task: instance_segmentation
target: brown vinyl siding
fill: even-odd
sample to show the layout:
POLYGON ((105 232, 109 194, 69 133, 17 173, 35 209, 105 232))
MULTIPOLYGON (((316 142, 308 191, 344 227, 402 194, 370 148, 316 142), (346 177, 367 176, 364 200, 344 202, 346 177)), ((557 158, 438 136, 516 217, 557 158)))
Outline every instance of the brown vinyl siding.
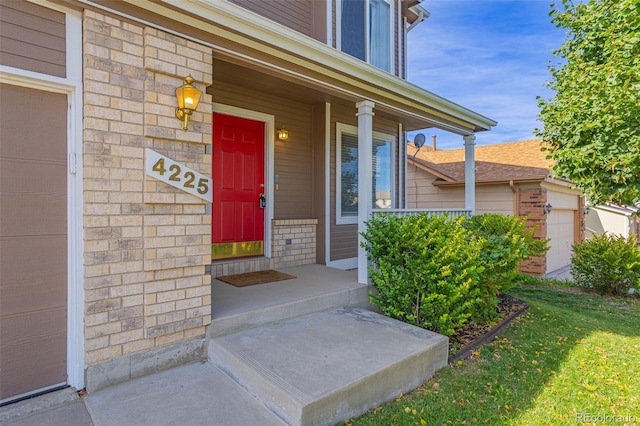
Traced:
POLYGON ((324 1, 310 0, 271 0, 267 1, 263 0, 230 0, 231 2, 243 7, 248 10, 281 24, 308 36, 313 37, 321 41, 325 41, 324 37, 320 38, 317 30, 324 24, 324 1))
POLYGON ((314 217, 313 194, 312 188, 314 177, 314 170, 312 156, 312 106, 271 95, 258 93, 241 87, 214 81, 213 101, 217 103, 274 115, 276 129, 283 125, 289 132, 289 139, 285 141, 276 140, 274 150, 274 174, 280 176, 280 181, 274 195, 274 219, 306 219, 314 217))
POLYGON ((0 6, 0 64, 17 68, 60 77, 66 77, 66 30, 64 14, 26 1, 1 1, 0 6))

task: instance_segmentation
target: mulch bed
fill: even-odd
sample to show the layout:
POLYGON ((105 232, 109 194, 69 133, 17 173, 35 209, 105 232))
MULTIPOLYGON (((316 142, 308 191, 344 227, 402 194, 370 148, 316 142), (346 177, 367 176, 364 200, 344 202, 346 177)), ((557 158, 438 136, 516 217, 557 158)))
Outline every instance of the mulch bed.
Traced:
POLYGON ((473 351, 490 342, 510 324, 514 320, 525 313, 529 306, 524 302, 511 296, 504 294, 499 295, 500 301, 498 308, 499 315, 496 324, 486 324, 468 323, 449 337, 449 363, 453 363, 470 356, 473 351))

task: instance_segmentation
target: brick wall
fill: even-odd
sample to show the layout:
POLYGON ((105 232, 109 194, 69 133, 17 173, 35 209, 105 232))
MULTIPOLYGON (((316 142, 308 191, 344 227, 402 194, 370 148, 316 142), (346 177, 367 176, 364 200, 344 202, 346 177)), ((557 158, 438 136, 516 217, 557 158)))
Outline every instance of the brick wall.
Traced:
POLYGON ((215 277, 263 270, 284 268, 316 263, 316 237, 317 219, 277 219, 272 221, 272 258, 260 258, 238 259, 216 262, 211 265, 211 275, 215 277))
POLYGON ((210 322, 210 276, 205 274, 205 265, 210 264, 210 216, 205 213, 205 202, 144 174, 145 148, 150 148, 207 176, 211 176, 211 156, 204 151, 211 138, 211 97, 204 94, 186 132, 174 115, 176 101, 174 92, 186 75, 192 74, 202 92, 212 80, 212 49, 152 28, 139 26, 91 11, 85 11, 83 28, 84 38, 84 181, 85 360, 88 387, 95 388, 130 378, 138 369, 131 365, 134 359, 144 362, 143 352, 153 353, 158 360, 158 348, 170 348, 184 356, 184 343, 205 337, 205 328, 210 322), (120 371, 113 373, 115 363, 120 371))
POLYGON ((574 242, 579 242, 584 241, 585 238, 586 226, 585 222, 586 218, 586 205, 584 196, 578 198, 577 224, 577 228, 575 231, 574 242))
MULTIPOLYGON (((519 199, 518 214, 522 217, 528 217, 526 225, 528 229, 536 228, 534 237, 537 239, 545 239, 547 235, 547 217, 544 211, 547 201, 547 192, 546 188, 537 187, 539 188, 519 189, 519 199)), ((546 272, 546 257, 532 257, 521 263, 519 268, 523 272, 538 275, 544 275, 546 272)))
POLYGON ((289 220, 272 220, 272 252, 274 260, 273 268, 283 268, 316 263, 316 235, 317 219, 293 219, 289 220))

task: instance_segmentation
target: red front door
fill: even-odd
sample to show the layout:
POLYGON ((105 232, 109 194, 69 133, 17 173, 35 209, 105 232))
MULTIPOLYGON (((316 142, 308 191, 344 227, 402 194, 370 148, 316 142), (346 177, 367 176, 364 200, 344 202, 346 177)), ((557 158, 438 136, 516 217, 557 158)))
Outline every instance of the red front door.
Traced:
POLYGON ((264 192, 264 123, 222 114, 214 113, 213 122, 212 174, 213 179, 212 230, 212 259, 218 259, 262 255, 264 251, 264 206, 261 202, 264 192))

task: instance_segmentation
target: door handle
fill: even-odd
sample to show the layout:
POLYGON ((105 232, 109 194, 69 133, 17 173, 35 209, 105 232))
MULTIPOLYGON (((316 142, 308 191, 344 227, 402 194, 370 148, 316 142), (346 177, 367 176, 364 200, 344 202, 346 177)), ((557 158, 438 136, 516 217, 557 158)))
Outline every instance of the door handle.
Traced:
POLYGON ((263 192, 259 196, 259 198, 260 208, 264 209, 266 206, 266 198, 263 192))

